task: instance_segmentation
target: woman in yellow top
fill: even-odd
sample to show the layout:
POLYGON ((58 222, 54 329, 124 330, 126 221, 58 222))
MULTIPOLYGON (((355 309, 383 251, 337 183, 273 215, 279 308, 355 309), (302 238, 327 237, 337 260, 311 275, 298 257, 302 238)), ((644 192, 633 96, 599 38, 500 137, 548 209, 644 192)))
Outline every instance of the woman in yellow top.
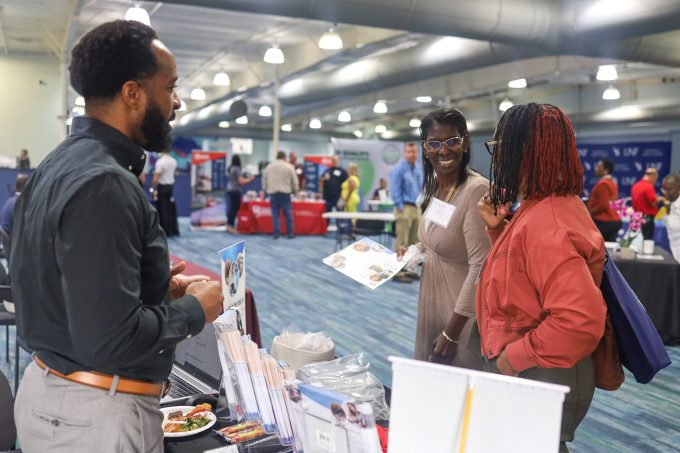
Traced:
POLYGON ((357 212, 360 201, 359 190, 360 185, 359 174, 359 168, 357 164, 351 164, 348 169, 349 177, 341 184, 341 198, 344 202, 344 210, 350 212, 357 212))

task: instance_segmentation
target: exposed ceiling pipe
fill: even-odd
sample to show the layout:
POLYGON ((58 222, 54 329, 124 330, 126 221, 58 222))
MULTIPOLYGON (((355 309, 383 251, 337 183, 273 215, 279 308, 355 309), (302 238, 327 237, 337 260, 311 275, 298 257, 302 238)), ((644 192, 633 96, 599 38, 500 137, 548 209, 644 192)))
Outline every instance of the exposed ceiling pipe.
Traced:
POLYGON ((326 21, 385 28, 437 35, 452 36, 534 47, 547 51, 566 50, 579 42, 589 42, 594 36, 600 42, 674 30, 680 20, 680 2, 673 0, 523 0, 470 1, 466 0, 414 0, 407 2, 376 0, 314 0, 165 0, 169 3, 326 21))
POLYGON ((190 112, 180 118, 175 124, 173 128, 174 133, 178 135, 185 134, 196 129, 209 127, 213 127, 220 121, 231 121, 247 114, 247 104, 241 99, 230 99, 219 103, 211 104, 201 109, 190 112))
POLYGON ((540 56, 544 53, 530 49, 520 49, 516 47, 462 38, 446 37, 430 39, 420 45, 408 49, 377 57, 360 60, 339 68, 307 74, 282 84, 280 90, 280 101, 286 105, 304 104, 332 98, 359 95, 403 84, 516 60, 540 56))

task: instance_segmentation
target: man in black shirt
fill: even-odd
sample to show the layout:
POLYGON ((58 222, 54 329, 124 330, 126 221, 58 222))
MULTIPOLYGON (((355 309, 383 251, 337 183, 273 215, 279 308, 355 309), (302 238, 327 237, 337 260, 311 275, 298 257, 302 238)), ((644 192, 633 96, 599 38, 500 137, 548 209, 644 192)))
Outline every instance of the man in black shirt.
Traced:
POLYGON ((86 99, 86 115, 74 119, 69 137, 38 166, 17 203, 11 262, 11 274, 17 313, 18 332, 25 348, 34 352, 34 362, 27 367, 16 400, 15 413, 19 438, 23 451, 95 451, 102 450, 159 452, 163 449, 159 400, 172 365, 175 344, 200 332, 206 322, 212 322, 222 310, 222 297, 218 282, 184 280, 178 275, 184 264, 170 268, 166 238, 158 223, 158 213, 150 206, 137 179, 145 163, 144 149, 162 150, 170 145, 170 123, 180 103, 175 93, 176 72, 175 59, 151 28, 137 22, 116 21, 103 24, 86 34, 74 48, 69 72, 73 88, 86 99))
POLYGON ((333 166, 325 171, 320 178, 321 191, 326 205, 326 212, 332 211, 336 206, 340 197, 342 184, 348 177, 347 171, 339 166, 339 159, 337 156, 333 156, 333 166))

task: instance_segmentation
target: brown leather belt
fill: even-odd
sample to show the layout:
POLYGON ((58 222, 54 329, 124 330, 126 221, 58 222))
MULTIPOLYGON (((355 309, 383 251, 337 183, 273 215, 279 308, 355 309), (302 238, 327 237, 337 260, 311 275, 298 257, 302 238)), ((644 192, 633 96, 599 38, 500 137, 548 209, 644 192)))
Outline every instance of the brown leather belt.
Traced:
POLYGON ((51 374, 66 380, 96 388, 109 391, 113 394, 115 392, 145 396, 163 397, 169 386, 164 383, 158 383, 146 381, 123 378, 96 372, 78 371, 66 375, 48 367, 38 356, 34 354, 33 359, 39 367, 51 374), (114 389, 114 382, 117 378, 117 384, 114 389))

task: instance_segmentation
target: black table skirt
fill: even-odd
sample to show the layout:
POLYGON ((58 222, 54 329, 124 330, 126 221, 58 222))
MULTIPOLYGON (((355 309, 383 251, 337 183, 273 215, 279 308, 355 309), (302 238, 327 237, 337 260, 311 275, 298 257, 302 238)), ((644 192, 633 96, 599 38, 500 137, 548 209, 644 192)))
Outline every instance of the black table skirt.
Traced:
POLYGON ((612 257, 616 265, 638 297, 659 332, 664 343, 668 345, 680 344, 680 266, 666 250, 656 246, 654 254, 663 256, 663 261, 647 260, 643 259, 627 260, 620 259, 615 253, 612 257))

